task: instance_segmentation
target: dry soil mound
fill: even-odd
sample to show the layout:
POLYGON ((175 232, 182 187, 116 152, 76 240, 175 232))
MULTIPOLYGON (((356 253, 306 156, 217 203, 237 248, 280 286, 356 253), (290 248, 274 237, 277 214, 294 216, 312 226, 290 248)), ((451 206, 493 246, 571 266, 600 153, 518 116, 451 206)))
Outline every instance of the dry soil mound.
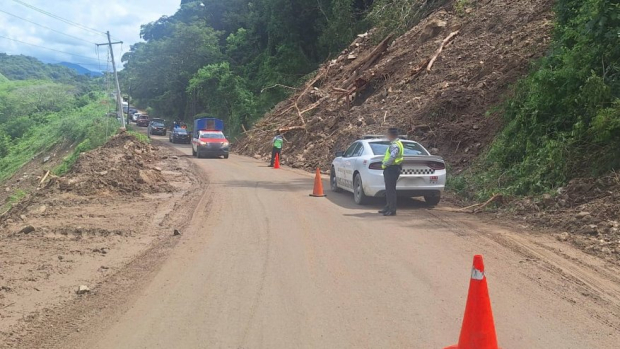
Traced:
POLYGON ((420 141, 434 152, 445 157, 455 169, 466 167, 488 145, 501 126, 497 117, 484 114, 501 102, 510 85, 526 73, 531 62, 545 53, 552 24, 552 0, 492 0, 456 10, 450 5, 430 16, 401 37, 377 46, 371 34, 361 36, 336 59, 323 65, 313 79, 288 100, 283 102, 256 124, 236 146, 235 151, 258 158, 268 156, 272 138, 277 129, 283 129, 287 140, 283 154, 283 162, 294 167, 312 169, 318 166, 327 169, 335 151, 344 149, 350 142, 364 134, 383 132, 387 126, 398 126, 412 138, 420 141), (431 60, 443 45, 435 61, 431 60))
POLYGON ((161 170, 153 165, 159 158, 157 149, 151 145, 139 141, 129 134, 124 133, 113 137, 103 146, 92 151, 81 154, 78 160, 70 172, 65 176, 55 181, 51 187, 64 192, 71 192, 82 195, 113 193, 137 195, 141 193, 151 193, 171 191, 172 188, 161 174, 161 170))

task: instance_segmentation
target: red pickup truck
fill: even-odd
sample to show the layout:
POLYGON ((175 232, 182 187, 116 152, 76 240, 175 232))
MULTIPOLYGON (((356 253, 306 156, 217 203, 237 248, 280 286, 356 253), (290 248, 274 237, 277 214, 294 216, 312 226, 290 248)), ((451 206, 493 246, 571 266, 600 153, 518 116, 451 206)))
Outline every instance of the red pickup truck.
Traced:
POLYGON ((150 118, 148 115, 140 115, 137 121, 136 120, 136 125, 139 127, 147 127, 149 126, 150 118))

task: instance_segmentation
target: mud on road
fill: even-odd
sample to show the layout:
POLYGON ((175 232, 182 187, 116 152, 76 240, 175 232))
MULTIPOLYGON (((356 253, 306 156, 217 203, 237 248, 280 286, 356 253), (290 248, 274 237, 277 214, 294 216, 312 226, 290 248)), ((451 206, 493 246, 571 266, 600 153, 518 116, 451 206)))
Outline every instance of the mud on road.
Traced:
MULTIPOLYGON (((40 189, 30 188, 32 193, 0 218, 0 347, 23 348, 22 339, 45 327, 54 327, 53 314, 60 309, 64 311, 83 303, 88 297, 106 290, 123 291, 122 285, 131 286, 131 279, 117 277, 118 272, 129 267, 140 256, 174 243, 173 229, 183 230, 203 192, 206 180, 187 159, 175 153, 173 149, 145 144, 126 133, 114 137, 101 148, 81 155, 74 167, 67 175, 60 178, 53 177, 40 189), (77 296, 76 290, 83 285, 91 291, 77 296)), ((100 307, 93 305, 90 310, 97 311, 100 307)), ((82 309, 80 317, 90 312, 82 309)), ((75 326, 81 322, 75 317, 75 326)))

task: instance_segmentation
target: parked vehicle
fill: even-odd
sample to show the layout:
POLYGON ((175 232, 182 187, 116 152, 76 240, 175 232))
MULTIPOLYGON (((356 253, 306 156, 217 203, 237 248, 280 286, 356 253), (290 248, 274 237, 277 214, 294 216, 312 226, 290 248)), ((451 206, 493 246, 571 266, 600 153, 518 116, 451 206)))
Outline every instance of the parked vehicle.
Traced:
POLYGON ((149 123, 148 130, 148 134, 151 135, 158 135, 165 136, 167 132, 164 119, 154 119, 149 123))
POLYGON ((191 136, 189 132, 185 129, 180 127, 175 127, 170 133, 169 138, 170 142, 175 143, 191 144, 191 136))
POLYGON ((214 118, 203 118, 201 119, 196 119, 194 123, 194 128, 192 136, 192 151, 193 155, 199 158, 205 156, 211 156, 218 157, 223 156, 226 160, 229 156, 229 142, 223 133, 224 124, 222 120, 214 118))
MULTIPOLYGON (((354 201, 358 204, 363 204, 367 202, 369 197, 385 196, 385 185, 383 176, 382 161, 390 143, 386 138, 357 140, 344 152, 337 152, 332 164, 330 176, 330 186, 333 191, 345 190, 354 193, 354 201)), ((423 197, 428 204, 435 205, 439 203, 446 181, 446 166, 444 160, 438 156, 432 156, 423 146, 416 142, 408 140, 402 140, 405 149, 401 175, 397 184, 397 191, 399 196, 410 197, 423 197)))
POLYGON ((149 125, 150 119, 148 115, 143 115, 141 114, 136 121, 136 125, 139 127, 148 127, 149 125))

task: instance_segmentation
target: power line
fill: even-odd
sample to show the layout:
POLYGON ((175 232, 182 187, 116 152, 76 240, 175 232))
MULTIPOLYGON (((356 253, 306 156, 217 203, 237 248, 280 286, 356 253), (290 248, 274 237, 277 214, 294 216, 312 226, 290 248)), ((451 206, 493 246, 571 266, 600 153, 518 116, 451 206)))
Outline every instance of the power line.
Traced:
POLYGON ((18 3, 31 9, 48 16, 63 22, 70 25, 77 27, 81 29, 89 31, 94 32, 101 35, 105 35, 105 33, 96 29, 91 28, 75 22, 69 20, 62 17, 49 12, 19 0, 12 0, 18 3))
POLYGON ((97 61, 97 59, 92 57, 85 56, 71 53, 64 51, 54 49, 34 44, 29 43, 15 39, 7 37, 0 35, 0 38, 2 38, 16 42, 27 45, 44 49, 61 53, 77 57, 79 57, 95 61, 97 61))
POLYGON ((17 18, 36 25, 49 30, 68 37, 84 42, 90 44, 95 44, 94 42, 90 42, 75 36, 70 35, 58 30, 56 30, 38 23, 19 16, 13 14, 0 9, 0 12, 13 16, 17 18))

